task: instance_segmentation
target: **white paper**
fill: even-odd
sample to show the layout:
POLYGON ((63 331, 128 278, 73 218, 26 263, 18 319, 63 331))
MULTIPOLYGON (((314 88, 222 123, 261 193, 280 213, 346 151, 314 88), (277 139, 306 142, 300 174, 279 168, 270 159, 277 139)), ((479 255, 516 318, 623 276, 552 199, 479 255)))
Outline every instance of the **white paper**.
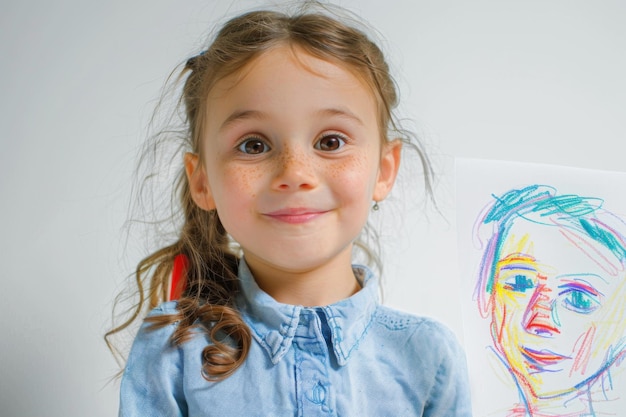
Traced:
POLYGON ((626 362, 626 261, 623 257, 626 244, 626 173, 589 170, 547 165, 465 159, 456 159, 456 187, 459 265, 463 292, 464 335, 472 388, 474 415, 478 417, 495 416, 626 416, 626 362), (502 238, 493 240, 497 249, 494 269, 485 267, 485 278, 480 282, 481 264, 493 265, 485 255, 487 244, 499 229, 502 238), (519 198, 508 204, 515 213, 498 221, 492 209, 496 200, 519 198), (543 204, 560 204, 562 212, 549 214, 538 209, 543 204), (516 212, 525 199, 540 202, 516 212), (524 190, 526 198, 514 190, 524 190))

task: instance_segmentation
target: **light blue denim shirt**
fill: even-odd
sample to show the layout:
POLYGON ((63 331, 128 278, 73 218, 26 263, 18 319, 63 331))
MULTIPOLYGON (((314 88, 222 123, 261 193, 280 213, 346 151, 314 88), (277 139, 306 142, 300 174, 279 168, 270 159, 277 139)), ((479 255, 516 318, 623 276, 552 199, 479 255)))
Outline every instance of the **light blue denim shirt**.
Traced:
MULTIPOLYGON (((219 382, 209 382, 201 376, 201 352, 209 340, 201 333, 180 346, 172 346, 169 339, 177 324, 151 331, 144 323, 134 341, 121 383, 120 417, 190 416, 197 417, 284 417, 288 416, 395 417, 415 416, 442 417, 471 416, 468 379, 464 354, 454 335, 442 325, 430 319, 417 317, 381 306, 378 301, 378 281, 365 267, 355 266, 355 275, 363 277, 363 288, 351 297, 329 306, 311 308, 279 303, 258 287, 246 265, 242 260, 239 272, 242 292, 238 300, 239 309, 254 338, 246 361, 233 375, 219 382)), ((168 302, 153 310, 150 315, 172 314, 176 312, 176 302, 168 302)))

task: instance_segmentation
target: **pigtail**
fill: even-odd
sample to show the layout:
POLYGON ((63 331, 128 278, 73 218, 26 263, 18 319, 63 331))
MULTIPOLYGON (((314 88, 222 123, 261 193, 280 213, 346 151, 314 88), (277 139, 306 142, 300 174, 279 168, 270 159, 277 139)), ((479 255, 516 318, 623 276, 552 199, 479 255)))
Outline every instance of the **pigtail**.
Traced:
MULTIPOLYGON (((232 374, 243 362, 248 353, 251 341, 250 331, 235 306, 235 300, 240 291, 237 273, 239 260, 230 247, 230 240, 215 210, 207 211, 201 209, 191 201, 186 177, 181 177, 180 195, 185 216, 185 220, 180 239, 177 243, 161 250, 142 262, 144 271, 154 268, 150 288, 160 288, 150 292, 160 301, 164 300, 175 257, 182 253, 188 261, 184 277, 185 289, 177 306, 178 314, 153 316, 144 319, 155 329, 176 323, 176 329, 170 338, 173 345, 181 345, 190 339, 199 330, 206 333, 211 343, 203 349, 203 365, 202 374, 209 381, 221 380, 232 374)), ((152 298, 149 306, 154 307, 152 298)))

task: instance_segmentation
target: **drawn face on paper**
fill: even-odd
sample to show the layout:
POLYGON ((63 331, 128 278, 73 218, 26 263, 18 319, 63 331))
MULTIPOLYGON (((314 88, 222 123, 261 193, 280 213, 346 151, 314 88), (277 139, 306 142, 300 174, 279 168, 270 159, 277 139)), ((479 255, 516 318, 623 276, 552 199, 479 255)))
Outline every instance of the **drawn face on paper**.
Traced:
POLYGON ((624 266, 607 248, 583 233, 570 228, 517 219, 503 238, 496 265, 492 295, 492 333, 495 345, 520 383, 537 398, 548 398, 567 394, 585 385, 606 369, 611 343, 616 337, 616 330, 620 325, 615 322, 618 317, 624 318, 625 276, 624 266))

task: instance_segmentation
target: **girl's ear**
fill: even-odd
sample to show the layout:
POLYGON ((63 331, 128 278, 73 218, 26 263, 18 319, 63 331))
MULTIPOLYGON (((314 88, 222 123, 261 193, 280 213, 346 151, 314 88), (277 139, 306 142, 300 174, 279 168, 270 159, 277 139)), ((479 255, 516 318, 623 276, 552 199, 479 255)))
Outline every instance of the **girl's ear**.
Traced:
POLYGON ((215 209, 215 204, 213 199, 205 169, 200 163, 199 156, 193 153, 186 153, 184 156, 184 160, 185 170, 189 185, 191 197, 198 207, 204 210, 209 211, 215 209))
POLYGON ((401 157, 402 141, 398 139, 385 143, 382 150, 379 169, 378 176, 373 195, 373 200, 377 202, 384 200, 394 185, 399 168, 401 157))

